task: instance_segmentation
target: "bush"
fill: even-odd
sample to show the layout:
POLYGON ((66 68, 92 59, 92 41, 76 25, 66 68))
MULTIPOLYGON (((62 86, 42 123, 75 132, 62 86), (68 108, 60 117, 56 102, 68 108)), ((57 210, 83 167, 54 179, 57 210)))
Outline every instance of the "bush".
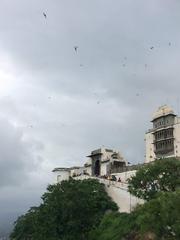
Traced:
POLYGON ((155 198, 157 193, 162 191, 165 192, 169 192, 174 191, 179 188, 180 184, 180 161, 175 158, 169 158, 167 159, 163 159, 157 160, 144 166, 137 171, 135 176, 132 177, 129 181, 129 192, 137 197, 144 199, 149 201, 150 199, 155 198))
POLYGON ((141 234, 142 235, 148 232, 150 232, 154 233, 157 237, 157 239, 167 239, 171 240, 180 239, 180 191, 176 191, 178 192, 169 192, 163 193, 163 192, 158 195, 156 199, 152 199, 151 201, 147 202, 143 205, 138 207, 135 211, 136 219, 136 224, 138 229, 141 234))
POLYGON ((92 231, 89 238, 91 240, 166 240, 175 240, 180 239, 180 191, 175 192, 168 192, 159 194, 156 199, 153 199, 147 202, 143 205, 138 206, 133 212, 129 214, 125 213, 113 213, 105 215, 101 223, 97 229, 92 231))
POLYGON ((101 184, 96 180, 89 179, 81 181, 72 179, 68 181, 64 181, 60 184, 55 185, 51 185, 47 188, 47 192, 42 197, 43 203, 32 211, 30 211, 25 215, 19 218, 15 224, 15 227, 11 235, 11 239, 21 240, 26 239, 37 240, 57 240, 61 239, 66 240, 87 240, 88 232, 99 224, 105 213, 110 210, 117 211, 118 209, 117 205, 113 202, 106 192, 103 184, 101 184))

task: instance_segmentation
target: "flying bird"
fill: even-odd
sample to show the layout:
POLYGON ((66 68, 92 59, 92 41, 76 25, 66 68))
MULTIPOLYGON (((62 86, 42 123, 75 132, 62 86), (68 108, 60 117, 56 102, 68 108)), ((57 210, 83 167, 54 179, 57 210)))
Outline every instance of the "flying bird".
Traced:
POLYGON ((154 46, 150 47, 151 50, 155 49, 154 48, 154 46))
POLYGON ((169 46, 171 46, 171 42, 169 42, 169 46))
POLYGON ((79 46, 74 46, 75 53, 76 51, 77 53, 78 47, 79 46))
POLYGON ((47 17, 47 16, 45 12, 43 12, 43 15, 46 19, 47 17))

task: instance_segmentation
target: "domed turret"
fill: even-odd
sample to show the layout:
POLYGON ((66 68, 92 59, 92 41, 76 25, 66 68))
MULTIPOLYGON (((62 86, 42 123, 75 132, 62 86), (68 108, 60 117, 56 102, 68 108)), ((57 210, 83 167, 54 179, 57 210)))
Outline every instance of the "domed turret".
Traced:
POLYGON ((158 118, 163 117, 161 116, 166 116, 170 114, 174 115, 175 116, 174 112, 172 108, 166 105, 162 105, 164 106, 160 106, 156 112, 154 112, 153 117, 153 121, 158 118))
POLYGON ((146 163, 153 161, 156 159, 172 157, 179 157, 180 155, 180 118, 176 115, 171 107, 166 105, 165 105, 158 107, 157 111, 154 112, 152 121, 151 121, 153 124, 153 128, 149 130, 146 134, 146 163))

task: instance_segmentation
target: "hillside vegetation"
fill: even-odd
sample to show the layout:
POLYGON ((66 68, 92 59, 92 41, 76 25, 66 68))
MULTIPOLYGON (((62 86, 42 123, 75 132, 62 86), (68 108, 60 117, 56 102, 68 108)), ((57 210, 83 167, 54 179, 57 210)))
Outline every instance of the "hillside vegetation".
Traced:
POLYGON ((122 213, 112 213, 104 217, 99 226, 99 227, 92 231, 88 239, 95 240, 164 240, 180 240, 180 160, 173 158, 169 158, 167 159, 161 159, 146 165, 137 171, 136 175, 129 180, 129 190, 133 195, 146 200, 145 204, 141 206, 137 206, 130 214, 122 213))
POLYGON ((146 200, 145 204, 137 207, 130 213, 119 213, 117 206, 106 193, 104 185, 99 183, 97 180, 89 179, 81 181, 72 179, 68 181, 64 181, 60 184, 55 185, 51 185, 47 188, 47 192, 42 197, 42 204, 37 207, 33 207, 24 215, 18 218, 15 224, 14 229, 11 235, 11 239, 18 240, 176 240, 180 239, 180 161, 173 158, 171 159, 165 159, 157 160, 153 163, 146 165, 139 170, 136 175, 129 180, 129 191, 136 196, 146 200))
POLYGON ((47 192, 42 197, 42 204, 37 207, 33 207, 24 215, 18 218, 13 231, 11 235, 11 239, 20 240, 57 240, 61 239, 66 240, 87 240, 87 235, 89 231, 98 226, 105 213, 111 211, 116 211, 118 210, 117 206, 106 193, 104 185, 99 183, 97 180, 89 179, 81 181, 72 179, 68 181, 64 181, 60 184, 55 185, 51 185, 47 188, 47 192))

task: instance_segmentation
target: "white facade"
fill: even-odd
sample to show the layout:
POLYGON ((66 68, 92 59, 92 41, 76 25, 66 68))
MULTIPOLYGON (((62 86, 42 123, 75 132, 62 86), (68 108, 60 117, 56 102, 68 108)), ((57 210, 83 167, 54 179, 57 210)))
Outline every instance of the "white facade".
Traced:
MULTIPOLYGON (((119 208, 119 212, 126 212, 128 213, 132 211, 137 205, 138 204, 143 204, 144 202, 144 200, 138 198, 132 195, 128 192, 128 185, 125 180, 124 182, 110 181, 105 179, 93 177, 83 175, 76 178, 74 179, 81 180, 87 179, 89 178, 96 179, 101 183, 103 183, 108 194, 112 199, 118 206, 119 208)), ((136 173, 133 171, 128 171, 127 174, 128 178, 134 175, 136 173)), ((119 173, 122 179, 126 180, 126 176, 122 174, 125 174, 126 173, 119 173)))
POLYGON ((96 176, 100 176, 109 175, 114 172, 121 172, 123 171, 125 166, 126 166, 126 162, 125 160, 120 153, 120 152, 110 149, 104 148, 105 147, 98 149, 91 152, 91 153, 88 157, 88 161, 85 163, 83 167, 60 168, 54 168, 53 172, 55 176, 55 182, 60 182, 63 180, 67 180, 71 177, 74 177, 82 175, 96 176))
POLYGON ((70 169, 68 168, 55 168, 52 172, 54 173, 55 179, 55 183, 59 183, 64 180, 69 180, 70 174, 70 169))
POLYGON ((85 168, 85 173, 86 173, 91 176, 92 174, 92 169, 91 165, 86 165, 85 168))
POLYGON ((147 132, 145 138, 146 155, 146 157, 145 163, 147 163, 155 160, 156 157, 154 151, 154 143, 153 145, 154 138, 153 134, 149 132, 147 132))
POLYGON ((180 117, 176 117, 175 121, 174 130, 174 150, 175 148, 174 155, 176 157, 180 157, 180 117))
POLYGON ((107 166, 108 168, 106 161, 105 163, 101 163, 101 174, 99 175, 103 175, 101 176, 106 175, 107 175, 107 166))
POLYGON ((159 107, 158 109, 153 115, 152 124, 153 122, 153 128, 149 130, 146 134, 145 139, 146 152, 145 159, 145 163, 148 163, 158 158, 171 157, 180 157, 180 118, 174 114, 174 110, 166 105, 163 106, 159 107))
POLYGON ((70 170, 70 176, 72 177, 83 174, 83 173, 85 169, 84 167, 71 167, 70 170))
POLYGON ((126 166, 126 162, 125 160, 120 153, 120 152, 110 149, 108 149, 104 147, 103 147, 96 150, 92 151, 90 155, 86 157, 88 157, 89 158, 87 163, 85 165, 86 171, 89 175, 96 176, 94 175, 99 176, 108 175, 113 172, 120 171, 126 166))
POLYGON ((134 176, 136 175, 137 170, 133 170, 129 171, 124 171, 126 172, 111 174, 114 175, 115 175, 118 181, 118 178, 120 178, 122 183, 126 183, 128 180, 129 179, 134 176))
POLYGON ((118 206, 119 208, 119 212, 123 212, 130 213, 136 206, 144 203, 144 200, 138 198, 132 195, 128 192, 127 186, 125 187, 117 186, 122 184, 116 183, 115 184, 109 185, 110 186, 104 185, 106 186, 106 190, 108 194, 118 206))

